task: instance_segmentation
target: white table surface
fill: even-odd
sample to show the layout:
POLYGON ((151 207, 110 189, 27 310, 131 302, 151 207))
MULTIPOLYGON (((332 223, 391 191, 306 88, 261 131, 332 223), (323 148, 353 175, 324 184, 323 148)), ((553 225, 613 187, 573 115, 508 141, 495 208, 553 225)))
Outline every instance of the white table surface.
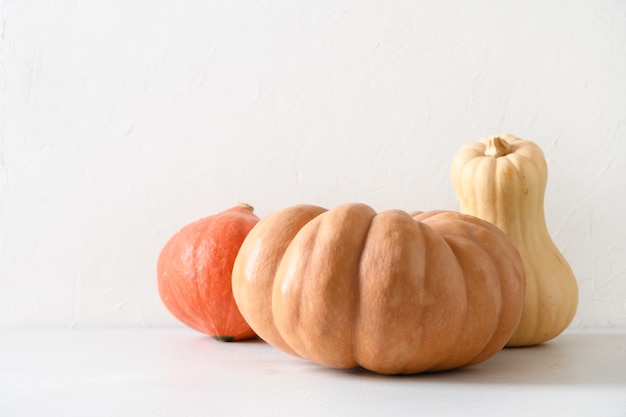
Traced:
POLYGON ((81 417, 116 416, 282 416, 492 416, 596 416, 601 417, 626 416, 626 331, 594 330, 570 330, 549 343, 533 348, 505 349, 489 360, 474 367, 441 373, 406 376, 383 376, 361 370, 340 371, 321 367, 304 360, 287 355, 260 341, 229 343, 218 342, 186 328, 170 329, 105 329, 41 330, 9 329, 0 330, 0 417, 38 416, 81 417))

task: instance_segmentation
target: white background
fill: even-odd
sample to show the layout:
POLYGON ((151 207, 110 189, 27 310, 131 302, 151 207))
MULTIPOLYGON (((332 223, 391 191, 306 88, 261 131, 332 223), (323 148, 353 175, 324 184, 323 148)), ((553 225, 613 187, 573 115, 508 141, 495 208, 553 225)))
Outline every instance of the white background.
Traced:
POLYGON ((510 133, 537 142, 545 152, 550 170, 545 212, 551 234, 579 278, 580 306, 572 327, 626 327, 626 47, 626 1, 494 1, 151 1, 147 0, 47 1, 0 0, 0 327, 180 326, 161 305, 156 288, 155 263, 162 245, 180 226, 243 201, 253 204, 259 217, 292 204, 309 203, 331 207, 350 200, 368 203, 378 210, 397 208, 409 210, 457 209, 449 172, 451 159, 461 145, 492 133, 510 133))

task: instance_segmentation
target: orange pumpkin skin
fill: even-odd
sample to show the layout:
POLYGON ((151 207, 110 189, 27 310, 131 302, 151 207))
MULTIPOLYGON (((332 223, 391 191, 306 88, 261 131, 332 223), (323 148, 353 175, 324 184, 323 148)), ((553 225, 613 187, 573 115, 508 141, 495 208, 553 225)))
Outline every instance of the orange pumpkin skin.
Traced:
POLYGON ((469 366, 486 360, 501 350, 515 329, 521 317, 525 276, 519 253, 502 231, 484 220, 454 212, 407 213, 398 209, 377 213, 365 204, 346 204, 330 210, 310 205, 294 206, 269 215, 258 223, 243 243, 233 269, 233 287, 235 299, 244 317, 262 339, 285 352, 332 368, 350 368, 359 366, 381 374, 408 374, 469 366))
POLYGON ((170 313, 187 326, 221 341, 234 341, 255 338, 256 334, 250 327, 240 313, 233 297, 231 279, 233 264, 242 243, 249 232, 259 220, 251 206, 242 204, 216 214, 205 217, 187 225, 170 238, 159 254, 157 266, 158 289, 161 300, 170 313))

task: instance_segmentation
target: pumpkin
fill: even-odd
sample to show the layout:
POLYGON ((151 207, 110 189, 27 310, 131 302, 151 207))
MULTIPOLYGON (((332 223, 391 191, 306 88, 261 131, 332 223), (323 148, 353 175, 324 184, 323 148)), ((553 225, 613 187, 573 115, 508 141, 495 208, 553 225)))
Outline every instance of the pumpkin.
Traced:
POLYGON ((361 367, 381 374, 407 374, 469 366, 486 360, 502 349, 520 320, 523 297, 524 273, 518 251, 503 233, 493 225, 480 219, 454 212, 441 211, 408 213, 400 210, 389 210, 377 213, 368 205, 350 202, 329 210, 317 206, 301 205, 285 208, 262 219, 247 236, 235 261, 233 272, 233 294, 243 316, 261 338, 282 351, 328 367, 343 369, 361 367))
POLYGON ((257 336, 241 315, 233 298, 231 280, 232 268, 239 249, 246 236, 259 219, 253 212, 253 208, 245 203, 221 212, 202 218, 185 226, 170 238, 160 252, 157 265, 158 290, 161 300, 170 313, 187 326, 221 341, 232 341, 253 338, 257 336))
POLYGON ((524 307, 519 327, 508 342, 507 346, 529 346, 547 341, 559 335, 571 322, 576 312, 578 303, 578 286, 572 270, 562 254, 555 245, 548 231, 544 213, 544 198, 547 182, 547 164, 542 150, 535 143, 509 135, 486 137, 461 147, 452 163, 452 180, 459 200, 461 212, 479 217, 493 223, 506 233, 519 250, 525 267, 526 283, 524 307))

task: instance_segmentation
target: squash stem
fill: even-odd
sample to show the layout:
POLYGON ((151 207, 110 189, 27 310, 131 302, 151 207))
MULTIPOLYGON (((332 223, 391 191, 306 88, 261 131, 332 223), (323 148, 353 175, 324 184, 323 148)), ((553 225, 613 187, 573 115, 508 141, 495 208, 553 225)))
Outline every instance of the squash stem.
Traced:
POLYGON ((489 139, 484 152, 485 156, 495 157, 499 157, 504 156, 511 153, 511 147, 509 143, 505 140, 498 136, 493 136, 495 137, 489 139))
POLYGON ((253 206, 250 205, 244 202, 239 202, 237 205, 242 208, 249 210, 251 212, 255 211, 254 210, 253 206))

